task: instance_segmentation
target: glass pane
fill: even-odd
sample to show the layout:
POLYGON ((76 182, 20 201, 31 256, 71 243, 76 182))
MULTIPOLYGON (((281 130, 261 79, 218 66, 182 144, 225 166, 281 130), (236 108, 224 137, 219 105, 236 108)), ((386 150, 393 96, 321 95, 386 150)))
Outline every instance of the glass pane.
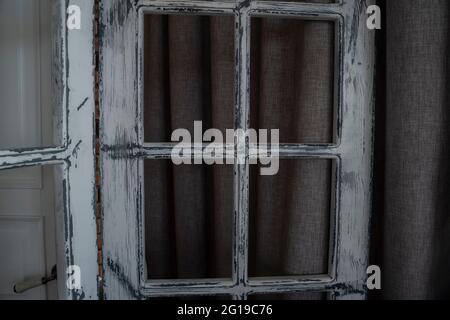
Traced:
POLYGON ((52 99, 54 95, 52 84, 52 27, 51 0, 20 0, 16 1, 6 0, 0 0, 0 113, 0 149, 11 149, 50 146, 54 145, 53 132, 53 119, 54 111, 52 107, 52 99))
POLYGON ((251 22, 251 127, 257 129, 280 129, 280 143, 331 143, 336 142, 335 115, 334 107, 335 103, 334 74, 335 64, 335 23, 331 21, 318 21, 271 17, 269 18, 253 18, 251 22))
POLYGON ((210 166, 204 165, 173 165, 170 160, 146 160, 145 165, 145 252, 149 279, 187 279, 210 278, 231 278, 232 259, 231 255, 232 247, 233 183, 234 172, 233 166, 227 165, 210 166))
POLYGON ((316 275, 328 274, 329 241, 330 225, 330 214, 332 206, 333 174, 333 160, 305 160, 280 160, 278 175, 272 176, 259 176, 259 166, 251 166, 250 193, 249 277, 255 277, 316 275))
POLYGON ((193 133, 194 121, 202 121, 203 129, 216 128, 222 131, 233 128, 234 98, 234 16, 226 16, 160 15, 146 14, 144 20, 144 107, 144 136, 145 142, 169 142, 173 131, 182 127, 193 133))

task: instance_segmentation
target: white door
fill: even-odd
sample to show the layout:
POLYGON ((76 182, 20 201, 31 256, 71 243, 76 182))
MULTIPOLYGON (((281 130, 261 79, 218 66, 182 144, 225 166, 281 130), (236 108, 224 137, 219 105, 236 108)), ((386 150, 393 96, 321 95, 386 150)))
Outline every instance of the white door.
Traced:
MULTIPOLYGON (((17 148, 28 148, 46 145, 52 141, 51 79, 51 32, 50 28, 51 16, 50 4, 48 0, 0 0, 0 149, 17 148)), ((45 276, 50 276, 52 268, 56 263, 54 201, 53 192, 53 167, 34 167, 0 171, 0 299, 57 299, 57 288, 55 280, 44 286, 37 287, 20 294, 15 294, 13 290, 14 284, 45 276)))

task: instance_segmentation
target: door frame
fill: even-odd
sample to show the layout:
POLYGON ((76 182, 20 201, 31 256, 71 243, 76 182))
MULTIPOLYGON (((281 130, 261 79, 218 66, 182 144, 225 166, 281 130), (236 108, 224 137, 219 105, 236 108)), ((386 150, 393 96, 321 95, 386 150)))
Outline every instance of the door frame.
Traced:
POLYGON ((58 165, 61 169, 56 173, 55 181, 64 187, 60 190, 55 190, 55 199, 62 199, 55 206, 57 233, 58 290, 60 299, 99 299, 96 206, 95 153, 95 77, 94 45, 95 0, 54 0, 52 4, 53 61, 52 82, 54 95, 52 105, 55 115, 54 129, 55 133, 55 147, 0 150, 0 170, 47 165, 58 165), (66 21, 68 17, 67 10, 70 5, 79 6, 81 15, 81 30, 68 30, 66 21), (68 286, 69 282, 78 286, 68 286))

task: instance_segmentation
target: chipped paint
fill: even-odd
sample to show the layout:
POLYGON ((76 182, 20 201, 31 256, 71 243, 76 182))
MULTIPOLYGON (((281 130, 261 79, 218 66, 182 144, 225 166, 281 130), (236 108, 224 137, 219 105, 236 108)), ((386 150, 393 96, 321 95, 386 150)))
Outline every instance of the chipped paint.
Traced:
POLYGON ((53 104, 55 112, 54 130, 56 143, 60 147, 50 148, 34 148, 0 151, 0 170, 45 165, 60 165, 56 171, 56 182, 63 187, 55 190, 55 197, 61 212, 56 212, 57 222, 61 229, 57 244, 58 276, 59 299, 97 299, 97 260, 95 208, 95 195, 91 187, 95 182, 93 137, 95 133, 93 125, 94 110, 93 99, 94 88, 93 69, 93 0, 58 0, 53 2, 52 14, 54 23, 53 28, 53 104), (66 32, 66 7, 76 4, 83 10, 83 31, 66 32), (81 290, 67 290, 66 285, 66 275, 64 271, 71 265, 78 265, 82 271, 81 290), (71 70, 70 64, 78 67, 71 70), (78 141, 74 145, 71 141, 78 141))
POLYGON ((83 101, 77 108, 78 111, 84 106, 89 99, 89 97, 86 97, 83 101))
POLYGON ((329 299, 364 299, 366 294, 365 283, 369 244, 368 233, 371 197, 370 183, 371 179, 373 107, 374 33, 365 27, 365 7, 371 1, 351 0, 330 4, 264 1, 185 1, 177 0, 159 1, 147 0, 133 1, 111 0, 102 2, 101 13, 100 101, 101 105, 101 168, 104 223, 103 236, 104 242, 103 257, 105 273, 104 293, 108 299, 132 299, 148 297, 231 294, 236 299, 246 299, 248 294, 259 293, 316 292, 329 292, 329 299), (190 14, 233 15, 235 19, 235 128, 247 129, 249 125, 250 87, 250 17, 273 16, 334 21, 336 26, 335 118, 336 132, 334 145, 281 144, 279 157, 294 159, 303 158, 332 159, 335 167, 333 204, 331 214, 329 271, 327 275, 255 279, 249 279, 247 271, 248 259, 248 232, 249 160, 257 155, 258 148, 270 150, 270 146, 244 145, 246 164, 235 164, 234 179, 234 209, 232 279, 222 279, 147 281, 145 272, 143 194, 143 159, 169 159, 173 144, 165 142, 148 144, 143 141, 142 108, 143 77, 142 72, 142 15, 148 12, 163 14, 190 14))

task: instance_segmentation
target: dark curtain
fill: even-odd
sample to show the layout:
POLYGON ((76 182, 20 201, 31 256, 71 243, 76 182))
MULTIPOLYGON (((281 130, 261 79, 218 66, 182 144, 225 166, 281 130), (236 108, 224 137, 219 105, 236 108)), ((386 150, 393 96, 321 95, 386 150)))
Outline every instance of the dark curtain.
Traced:
MULTIPOLYGON (((446 275, 450 260, 449 199, 448 144, 449 84, 448 56, 450 5, 447 0, 379 1, 385 15, 382 31, 377 31, 377 91, 374 184, 374 203, 371 260, 382 267, 382 290, 372 298, 443 298, 450 292, 450 277, 446 275)), ((145 137, 147 142, 168 142, 173 129, 186 128, 193 132, 193 120, 203 121, 203 129, 217 128, 223 131, 234 127, 234 17, 163 16, 149 15, 145 21, 145 137)), ((170 160, 149 160, 145 162, 146 250, 148 276, 152 279, 185 278, 231 277, 231 266, 233 199, 233 167, 224 165, 209 166, 197 165, 173 166, 170 160)), ((280 128, 280 142, 307 143, 333 143, 333 75, 334 25, 328 22, 270 18, 252 20, 251 85, 251 128, 280 128)), ((315 160, 281 160, 279 173, 274 176, 260 176, 257 166, 252 166, 250 177, 250 205, 249 276, 276 276, 322 274, 327 272, 330 211, 333 161, 315 160)), ((318 299, 325 298, 320 294, 285 295, 281 298, 318 299)))
POLYGON ((450 86, 449 52, 450 36, 450 2, 445 0, 384 0, 381 4, 385 13, 384 30, 378 34, 378 82, 376 132, 375 167, 374 175, 376 183, 373 214, 374 226, 372 239, 373 249, 373 263, 381 265, 383 277, 382 291, 375 296, 387 299, 415 299, 450 298, 450 279, 448 272, 450 265, 450 212, 449 208, 450 182, 449 168, 450 134, 450 104, 449 100, 450 86))

